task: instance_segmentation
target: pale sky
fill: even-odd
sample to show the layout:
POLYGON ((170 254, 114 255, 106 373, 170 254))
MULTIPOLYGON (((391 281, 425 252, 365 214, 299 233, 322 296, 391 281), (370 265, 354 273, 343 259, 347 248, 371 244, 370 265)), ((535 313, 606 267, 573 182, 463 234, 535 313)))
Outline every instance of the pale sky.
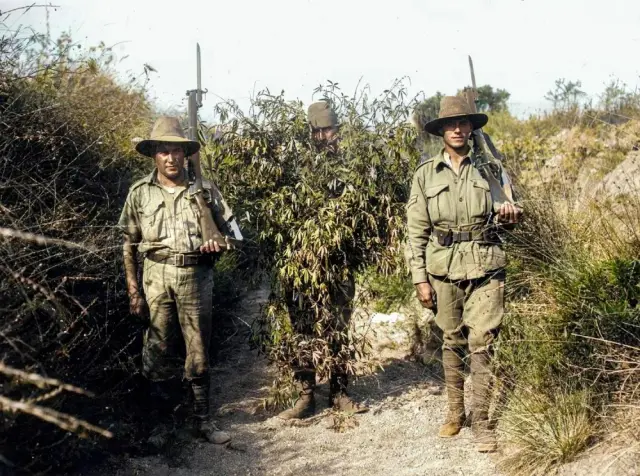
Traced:
MULTIPOLYGON (((103 41, 122 58, 117 67, 122 72, 141 72, 145 62, 157 69, 150 84, 151 95, 164 107, 183 107, 185 90, 195 87, 195 46, 198 41, 202 47, 203 87, 208 88, 203 114, 222 98, 234 99, 245 108, 252 93, 268 86, 275 94, 284 89, 288 98, 311 102, 313 89, 327 78, 339 83, 345 92, 352 93, 360 78, 377 94, 390 85, 395 77, 410 76, 412 94, 422 90, 429 96, 437 91, 451 94, 470 83, 467 56, 473 57, 478 85, 488 84, 511 92, 510 109, 519 116, 548 106, 543 97, 559 77, 582 81, 583 90, 595 97, 612 77, 619 79, 632 89, 640 85, 640 2, 628 0, 401 0, 390 1, 330 0, 238 0, 234 1, 92 0, 60 0, 52 3, 60 7, 49 13, 53 34, 66 30, 85 47, 103 41)), ((45 31, 45 10, 35 9, 25 15, 12 15, 7 24, 13 28, 23 24, 45 31)), ((0 0, 0 11, 29 4, 31 0, 0 0)))

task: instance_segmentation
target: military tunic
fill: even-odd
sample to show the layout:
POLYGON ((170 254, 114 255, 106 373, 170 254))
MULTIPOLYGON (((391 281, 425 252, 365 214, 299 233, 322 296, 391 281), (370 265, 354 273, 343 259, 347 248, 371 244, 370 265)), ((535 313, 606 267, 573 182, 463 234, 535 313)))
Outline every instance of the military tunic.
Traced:
POLYGON ((473 156, 469 155, 462 160, 457 175, 453 170, 447 153, 443 149, 439 154, 424 161, 414 173, 410 196, 407 206, 408 242, 410 253, 410 267, 414 284, 429 282, 434 289, 437 301, 436 323, 443 331, 445 347, 459 347, 469 345, 470 350, 481 350, 491 344, 498 333, 503 314, 505 253, 500 242, 489 238, 487 233, 494 210, 489 184, 472 163, 473 156), (442 244, 435 236, 448 231, 457 232, 469 232, 474 236, 474 240, 442 244))
MULTIPOLYGON (((143 289, 150 313, 150 325, 145 333, 142 356, 144 373, 149 379, 158 381, 181 376, 183 371, 186 378, 193 379, 205 375, 209 368, 208 353, 212 322, 213 271, 211 265, 179 266, 153 261, 146 256, 143 267, 143 289), (181 339, 183 339, 187 357, 184 362, 180 356, 181 339)), ((133 185, 130 190, 118 225, 129 237, 141 253, 176 254, 200 254, 202 239, 199 224, 199 209, 185 187, 165 188, 157 181, 157 170, 133 185)))

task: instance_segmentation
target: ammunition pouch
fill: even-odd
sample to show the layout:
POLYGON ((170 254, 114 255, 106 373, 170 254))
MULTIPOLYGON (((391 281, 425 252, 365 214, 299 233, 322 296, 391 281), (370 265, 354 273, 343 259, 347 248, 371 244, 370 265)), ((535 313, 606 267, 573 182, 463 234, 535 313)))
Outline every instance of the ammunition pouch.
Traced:
POLYGON ((500 244, 501 242, 496 230, 492 228, 477 230, 457 231, 450 229, 445 229, 433 228, 430 238, 437 242, 441 246, 449 247, 456 243, 469 242, 479 242, 487 244, 500 244))

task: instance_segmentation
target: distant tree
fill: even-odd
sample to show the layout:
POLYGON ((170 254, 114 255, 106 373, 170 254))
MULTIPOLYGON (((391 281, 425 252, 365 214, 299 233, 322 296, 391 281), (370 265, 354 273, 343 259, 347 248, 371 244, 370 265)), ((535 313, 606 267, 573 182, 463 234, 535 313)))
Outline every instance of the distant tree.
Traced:
POLYGON ((438 144, 439 148, 439 142, 432 136, 424 131, 424 125, 428 122, 438 117, 441 99, 444 97, 444 94, 438 91, 434 95, 419 103, 415 107, 412 114, 411 121, 418 131, 416 142, 416 148, 426 153, 431 153, 434 149, 434 144, 438 144))
POLYGON ((496 112, 508 110, 507 102, 510 97, 510 93, 503 89, 497 89, 494 91, 493 87, 489 85, 484 85, 477 88, 478 97, 477 104, 478 111, 485 112, 496 112))
POLYGON ((553 103, 554 109, 564 109, 566 110, 578 107, 582 98, 586 97, 586 93, 580 89, 582 86, 581 81, 568 81, 563 78, 555 80, 555 88, 547 92, 545 98, 553 103))
MULTIPOLYGON (((508 107, 507 102, 510 97, 510 93, 503 89, 496 89, 495 91, 491 85, 484 85, 477 88, 477 93, 478 97, 476 105, 479 112, 492 112, 507 111, 508 107)), ((463 90, 458 90, 457 95, 463 95, 463 90)))
POLYGON ((619 113, 623 111, 631 109, 636 110, 640 109, 640 94, 636 91, 629 91, 625 83, 623 83, 616 79, 612 79, 606 86, 603 92, 599 97, 599 104, 600 108, 609 113, 619 113))

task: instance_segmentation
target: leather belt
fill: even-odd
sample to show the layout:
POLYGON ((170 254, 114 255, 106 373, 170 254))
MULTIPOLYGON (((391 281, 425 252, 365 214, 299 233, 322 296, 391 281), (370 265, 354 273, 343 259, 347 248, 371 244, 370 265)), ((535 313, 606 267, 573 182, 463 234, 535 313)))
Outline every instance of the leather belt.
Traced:
POLYGON ((157 263, 168 264, 178 267, 182 267, 202 265, 209 265, 213 264, 213 256, 210 254, 194 254, 172 253, 150 252, 146 254, 146 258, 157 263))
POLYGON ((495 244, 499 244, 500 240, 495 230, 491 229, 479 230, 457 231, 450 229, 442 229, 434 228, 430 236, 441 245, 448 247, 454 244, 464 242, 470 242, 474 241, 495 244))

